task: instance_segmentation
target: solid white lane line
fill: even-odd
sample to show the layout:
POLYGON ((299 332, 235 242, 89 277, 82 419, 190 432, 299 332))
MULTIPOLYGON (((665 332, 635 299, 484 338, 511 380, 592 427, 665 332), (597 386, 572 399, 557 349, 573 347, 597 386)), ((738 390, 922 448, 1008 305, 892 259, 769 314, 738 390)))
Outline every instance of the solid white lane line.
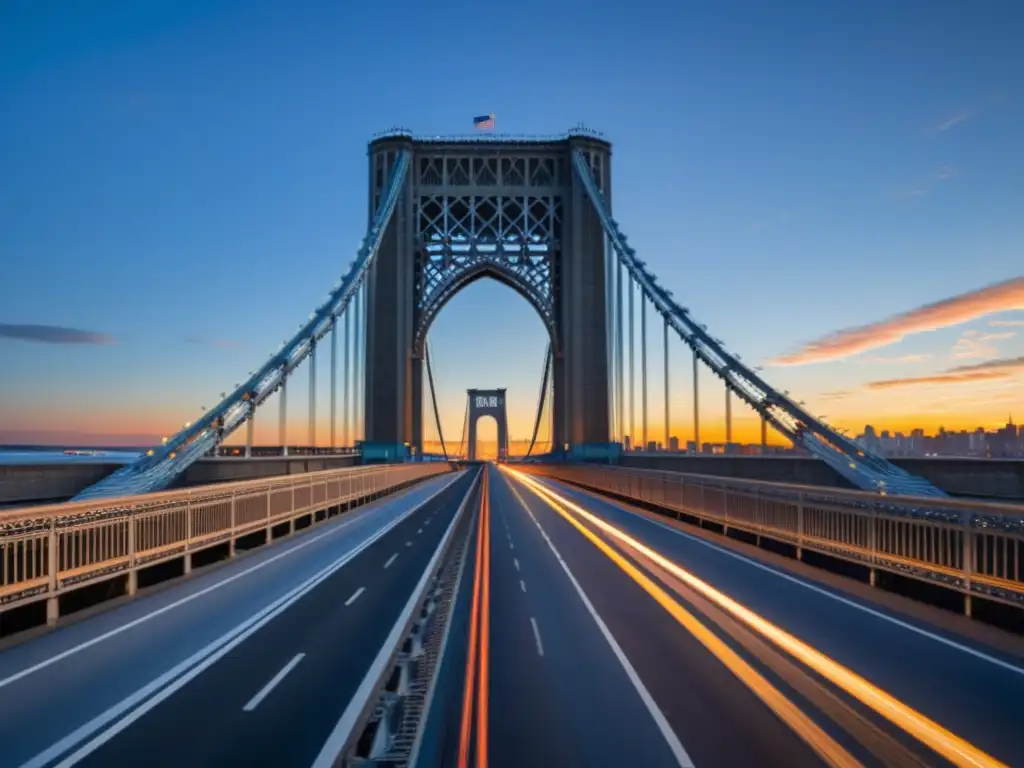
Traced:
POLYGON ((544 651, 537 621, 534 617, 530 617, 530 621, 532 626, 536 644, 537 652, 539 656, 544 657, 544 651))
POLYGON ((448 527, 416 587, 355 693, 351 698, 344 712, 325 742, 311 768, 332 768, 341 750, 348 741, 366 704, 375 691, 378 683, 391 659, 394 651, 401 639, 417 605, 419 597, 428 584, 445 548, 455 529, 478 481, 474 480, 448 527))
MULTIPOLYGON (((855 609, 947 646, 1015 673, 1024 675, 1024 667, 1018 666, 999 658, 890 615, 853 600, 743 555, 657 520, 653 520, 616 504, 614 508, 687 539, 707 547, 766 572, 855 609)), ((558 490, 571 492, 575 490, 566 486, 558 490)))
POLYGON ((73 731, 24 764, 21 768, 41 768, 95 734, 102 731, 58 764, 56 768, 68 768, 93 752, 177 691, 268 623, 401 523, 410 515, 444 490, 445 485, 422 503, 404 512, 354 548, 246 620, 207 645, 185 660, 73 731), (101 730, 126 712, 129 713, 105 730, 101 730))
POLYGON ((359 587, 348 599, 344 604, 346 607, 351 605, 365 592, 365 587, 359 587))
POLYGON ((652 717, 678 764, 682 768, 694 768, 694 764, 665 717, 621 648, 553 543, 511 480, 506 478, 511 490, 536 526, 589 613, 652 717))
POLYGON ((520 571, 520 566, 519 562, 517 558, 513 558, 513 560, 514 566, 517 571, 520 571))
MULTIPOLYGON (((345 521, 335 527, 303 541, 242 571, 227 577, 216 583, 193 593, 89 640, 81 643, 0 680, 1 688, 51 665, 187 603, 221 588, 247 575, 259 570, 324 538, 340 531, 355 523, 365 519, 369 515, 364 515, 356 519, 345 521)), ((413 508, 400 515, 400 519, 405 519, 411 512, 429 502, 443 491, 463 473, 459 472, 413 508)))
POLYGON ((386 562, 384 566, 385 569, 389 568, 392 563, 397 559, 398 555, 397 553, 394 553, 386 562))
POLYGON ((250 712, 254 710, 284 678, 288 674, 293 670, 304 657, 305 653, 299 653, 283 668, 243 707, 243 711, 250 712))
POLYGON ((520 580, 520 584, 522 592, 526 592, 525 582, 522 580, 520 580))

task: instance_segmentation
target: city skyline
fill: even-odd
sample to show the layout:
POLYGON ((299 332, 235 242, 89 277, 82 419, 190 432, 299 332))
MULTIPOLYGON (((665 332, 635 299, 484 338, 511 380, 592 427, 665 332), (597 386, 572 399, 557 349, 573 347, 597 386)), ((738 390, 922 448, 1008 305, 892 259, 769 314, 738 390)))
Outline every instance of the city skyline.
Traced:
MULTIPOLYGON (((1024 163, 1018 150, 1024 115, 1018 77, 1024 58, 1010 31, 1024 11, 965 10, 955 2, 908 2, 898 11, 862 8, 855 26, 841 9, 796 2, 786 20, 753 2, 740 15, 725 8, 661 8, 657 27, 618 12, 580 19, 579 7, 526 2, 522 12, 550 15, 567 25, 566 43, 539 62, 527 40, 493 40, 486 74, 412 31, 433 21, 428 10, 408 2, 390 8, 211 0, 131 9, 9 7, 0 12, 0 92, 14 117, 0 124, 7 183, 0 192, 0 254, 5 266, 0 305, 0 443, 128 443, 170 435, 263 360, 315 306, 352 258, 366 222, 366 142, 374 132, 399 122, 423 133, 468 133, 472 116, 494 112, 499 132, 558 132, 582 119, 612 140, 615 214, 642 259, 711 332, 821 417, 854 433, 868 423, 894 431, 1000 428, 1008 411, 1024 413, 1024 163), (434 82, 459 82, 444 100, 407 80, 408 69, 428 56, 434 82), (389 38, 396 54, 380 58, 371 34, 394 11, 410 19, 389 38), (587 54, 592 40, 615 35, 628 55, 613 68, 587 54), (363 64, 370 59, 381 69, 367 80, 363 64)), ((546 338, 533 308, 505 286, 482 280, 455 296, 429 332, 445 441, 459 440, 467 388, 506 387, 512 437, 532 431, 546 338)), ((671 347, 670 431, 684 442, 693 436, 690 360, 680 342, 671 347)), ((719 380, 701 372, 701 442, 724 441, 724 394, 719 380)), ((663 440, 660 327, 651 315, 648 438, 663 440)), ((291 387, 289 443, 306 444, 306 368, 291 387)), ((473 6, 475 16, 455 14, 454 28, 468 39, 500 22, 500 10, 473 6)), ((760 442, 760 420, 733 398, 733 435, 737 442, 760 442)), ((256 422, 256 442, 277 443, 276 408, 256 422)), ((329 440, 326 405, 319 406, 318 443, 329 440)), ((326 374, 318 383, 318 401, 328 403, 326 374)), ((428 410, 426 438, 436 438, 428 410)))

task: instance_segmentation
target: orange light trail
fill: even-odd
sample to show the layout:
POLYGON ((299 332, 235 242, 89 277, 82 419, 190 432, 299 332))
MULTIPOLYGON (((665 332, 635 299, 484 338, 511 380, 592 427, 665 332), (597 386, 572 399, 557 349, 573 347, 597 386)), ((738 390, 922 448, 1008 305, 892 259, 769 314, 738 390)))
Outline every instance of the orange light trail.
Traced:
POLYGON ((470 629, 465 674, 458 758, 458 768, 469 768, 469 759, 472 725, 474 683, 476 667, 477 638, 481 591, 482 561, 482 548, 484 529, 482 513, 477 525, 476 549, 477 555, 474 568, 474 577, 470 619, 470 629))
POLYGON ((569 509, 609 535, 633 548, 678 578, 690 587, 867 706, 890 721, 957 766, 968 767, 1000 768, 1005 765, 827 656, 755 613, 655 551, 521 472, 502 466, 549 504, 627 572, 651 594, 656 595, 641 582, 642 578, 655 590, 660 591, 665 600, 654 597, 691 632, 695 631, 681 620, 680 612, 696 622, 705 633, 709 631, 681 609, 674 600, 569 514, 569 509))
POLYGON ((486 768, 488 753, 488 715, 489 657, 490 539, 489 474, 489 469, 486 464, 483 469, 481 511, 481 524, 484 528, 480 554, 483 563, 481 584, 482 588, 480 622, 480 647, 479 652, 480 666, 477 705, 476 768, 486 768))
POLYGON ((555 511, 572 525, 631 578, 688 631, 820 756, 826 764, 835 768, 862 768, 862 764, 834 740, 819 726, 791 702, 768 681, 690 613, 685 610, 652 580, 578 521, 557 501, 538 493, 555 511))

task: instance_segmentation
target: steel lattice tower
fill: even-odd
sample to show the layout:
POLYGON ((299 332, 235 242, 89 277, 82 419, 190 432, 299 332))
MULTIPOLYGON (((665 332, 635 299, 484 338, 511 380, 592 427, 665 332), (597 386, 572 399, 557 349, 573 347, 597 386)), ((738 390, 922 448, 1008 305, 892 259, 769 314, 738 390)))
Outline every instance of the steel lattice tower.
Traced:
POLYGON ((391 168, 402 153, 411 153, 410 169, 367 280, 366 448, 407 444, 421 451, 423 438, 422 408, 424 343, 428 329, 445 304, 463 288, 481 277, 494 277, 524 297, 537 312, 549 334, 553 351, 553 445, 606 444, 609 440, 609 385, 605 233, 600 219, 572 167, 574 152, 585 154, 602 193, 610 200, 610 143, 596 137, 574 136, 561 140, 491 140, 417 139, 404 135, 390 135, 370 143, 370 220, 385 193, 391 168))

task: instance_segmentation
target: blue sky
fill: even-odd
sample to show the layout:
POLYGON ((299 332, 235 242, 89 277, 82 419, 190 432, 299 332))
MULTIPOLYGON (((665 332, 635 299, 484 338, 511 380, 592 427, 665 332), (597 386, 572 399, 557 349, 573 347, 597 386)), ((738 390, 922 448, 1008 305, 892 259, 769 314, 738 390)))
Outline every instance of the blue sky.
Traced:
MULTIPOLYGON (((840 329, 868 324, 1024 274, 1024 53, 1019 38, 1024 9, 1018 2, 696 2, 448 4, 182 0, 136 3, 7 1, 0 12, 0 324, 61 325, 112 336, 117 344, 45 345, 0 337, 0 431, 145 432, 190 418, 260 361, 307 316, 354 255, 366 218, 366 141, 375 132, 399 123, 421 133, 463 133, 474 115, 494 112, 500 132, 558 132, 582 120, 612 139, 615 213, 644 259, 704 323, 748 360, 769 360, 840 329)), ((1024 327, 987 325, 1024 319, 1024 306, 1012 301, 962 322, 911 336, 876 353, 767 370, 771 379, 851 422, 903 425, 904 401, 888 392, 859 392, 872 381, 934 375, 952 367, 1024 355, 1024 327), (971 358, 956 356, 964 331, 984 339, 971 358)), ((466 387, 506 386, 513 411, 512 433, 522 432, 536 397, 545 338, 529 306, 506 288, 484 280, 449 303, 431 333, 447 433, 459 432, 466 387)), ((988 422, 1015 406, 1024 414, 1024 389, 1014 377, 997 389, 936 383, 899 390, 932 423, 988 422)), ((689 396, 679 348, 674 349, 673 413, 684 414, 689 396)), ((721 411, 718 395, 708 397, 708 420, 721 411)))

